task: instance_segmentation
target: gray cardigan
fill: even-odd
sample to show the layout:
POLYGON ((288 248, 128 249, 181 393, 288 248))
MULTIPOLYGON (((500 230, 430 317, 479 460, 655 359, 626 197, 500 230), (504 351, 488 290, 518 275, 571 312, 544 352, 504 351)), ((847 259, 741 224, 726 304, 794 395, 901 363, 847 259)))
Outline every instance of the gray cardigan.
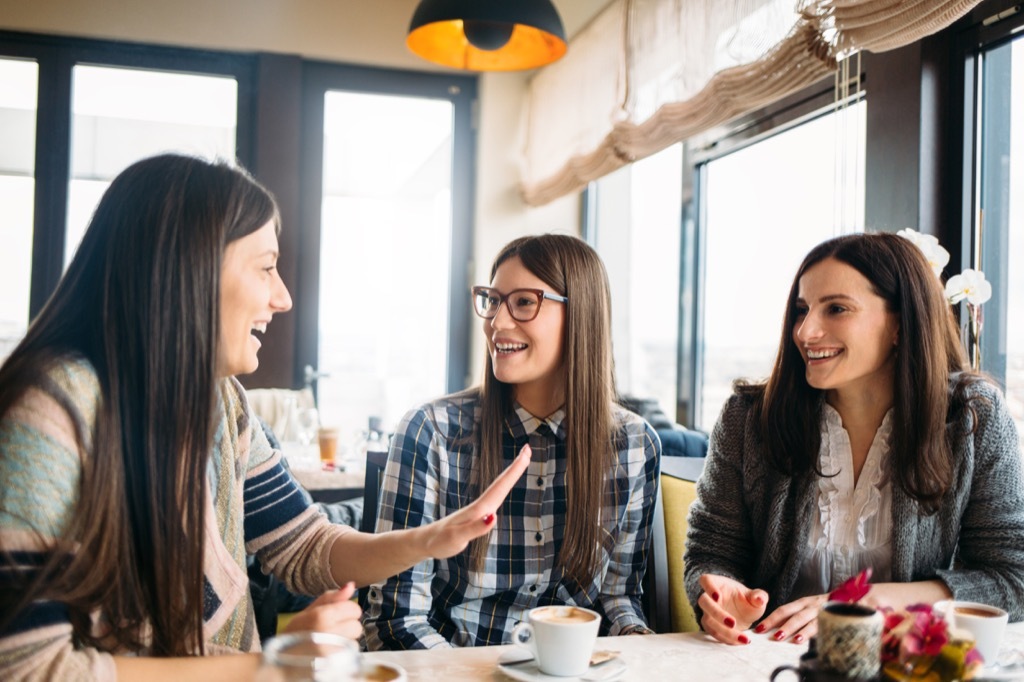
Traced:
MULTIPOLYGON (((977 430, 970 434, 971 419, 969 410, 946 430, 955 460, 954 482, 934 515, 920 513, 916 502, 894 483, 892 509, 892 581, 907 582, 939 578, 947 584, 955 599, 984 602, 1007 609, 1011 621, 1024 620, 1024 488, 1020 444, 1016 429, 999 390, 985 382, 976 382, 966 393, 985 398, 971 402, 978 419, 977 430)), ((791 600, 800 568, 807 554, 811 516, 816 513, 817 474, 792 478, 769 467, 749 398, 734 394, 725 406, 711 436, 708 459, 697 489, 697 499, 690 510, 685 557, 685 590, 698 615, 699 577, 706 573, 724 575, 769 592, 768 613, 791 600)))

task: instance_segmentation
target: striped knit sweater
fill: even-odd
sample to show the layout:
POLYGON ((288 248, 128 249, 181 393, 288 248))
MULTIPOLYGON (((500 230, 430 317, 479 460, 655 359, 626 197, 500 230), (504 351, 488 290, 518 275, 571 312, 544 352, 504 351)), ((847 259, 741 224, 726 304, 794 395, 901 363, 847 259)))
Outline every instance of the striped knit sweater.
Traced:
MULTIPOLYGON (((272 449, 249 408, 243 387, 233 378, 218 384, 220 416, 207 478, 210 493, 206 517, 204 621, 203 635, 208 653, 246 652, 259 650, 245 564, 246 554, 256 554, 265 571, 272 571, 293 591, 313 595, 337 587, 329 571, 329 549, 336 538, 352 529, 333 525, 304 501, 297 485, 282 465, 280 453, 272 449)), ((0 572, 0 581, 11 581, 12 571, 29 570, 47 550, 48 540, 60 535, 75 512, 82 457, 90 456, 91 436, 101 398, 98 380, 92 367, 83 360, 67 360, 49 373, 46 382, 29 390, 0 422, 0 572), (75 433, 85 434, 80 446, 75 433)), ((116 676, 111 654, 148 653, 103 651, 75 647, 66 611, 60 603, 38 601, 20 614, 11 629, 0 634, 0 680, 113 680, 116 676)))

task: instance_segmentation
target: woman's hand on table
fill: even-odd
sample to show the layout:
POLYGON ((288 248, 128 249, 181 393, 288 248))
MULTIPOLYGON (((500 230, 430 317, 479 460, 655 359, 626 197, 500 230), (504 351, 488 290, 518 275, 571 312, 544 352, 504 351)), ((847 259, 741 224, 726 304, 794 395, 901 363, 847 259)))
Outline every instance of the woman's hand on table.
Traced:
POLYGON ((728 644, 748 644, 750 639, 743 632, 762 616, 768 603, 768 594, 763 590, 750 588, 735 580, 721 575, 705 574, 699 580, 703 593, 699 596, 698 604, 703 612, 701 623, 702 628, 715 639, 728 644))
POLYGON ((798 599, 779 607, 757 625, 755 632, 767 632, 775 630, 769 637, 776 641, 790 641, 796 644, 800 644, 817 634, 817 617, 819 609, 828 599, 827 595, 815 595, 798 599))
POLYGON ((509 493, 528 468, 532 454, 529 444, 523 446, 515 460, 494 481, 478 499, 456 512, 422 528, 427 533, 425 546, 428 556, 436 558, 447 558, 462 552, 472 540, 489 532, 496 524, 496 513, 509 493))
POLYGON ((324 593, 303 610, 295 614, 285 628, 285 632, 311 631, 332 633, 356 640, 362 635, 361 608, 352 599, 355 592, 355 585, 350 582, 340 589, 324 593))

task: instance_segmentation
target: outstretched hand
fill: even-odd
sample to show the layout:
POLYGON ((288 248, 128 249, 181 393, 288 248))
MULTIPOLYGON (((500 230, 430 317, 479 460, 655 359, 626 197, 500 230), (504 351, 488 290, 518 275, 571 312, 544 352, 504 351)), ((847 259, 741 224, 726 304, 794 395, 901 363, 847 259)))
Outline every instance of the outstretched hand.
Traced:
POLYGON ((775 628, 771 638, 777 641, 784 641, 789 640, 796 644, 800 644, 817 634, 817 615, 820 608, 828 599, 828 595, 814 595, 801 598, 783 605, 776 609, 758 625, 757 632, 766 632, 775 628))
POLYGON ((509 493, 528 467, 532 454, 529 444, 523 446, 513 463, 506 468, 483 493, 478 499, 452 514, 423 528, 429 533, 426 539, 426 547, 428 555, 437 558, 447 558, 462 552, 472 540, 490 531, 496 523, 496 513, 509 493))
POLYGON ((362 635, 361 608, 352 599, 356 586, 350 582, 341 588, 324 593, 303 610, 295 614, 285 628, 285 632, 311 631, 332 633, 356 640, 362 635))
POLYGON ((698 604, 703 612, 701 623, 703 629, 717 640, 729 644, 748 644, 750 639, 743 633, 764 614, 768 601, 768 594, 763 590, 749 588, 737 581, 720 575, 704 574, 699 580, 703 593, 699 596, 698 604))

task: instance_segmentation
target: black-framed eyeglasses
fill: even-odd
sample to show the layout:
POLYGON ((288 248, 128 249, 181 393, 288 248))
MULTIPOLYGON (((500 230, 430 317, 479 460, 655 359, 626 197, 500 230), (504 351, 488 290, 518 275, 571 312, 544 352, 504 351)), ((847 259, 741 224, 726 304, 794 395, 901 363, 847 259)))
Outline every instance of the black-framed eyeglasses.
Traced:
POLYGON ((535 319, 539 312, 543 300, 547 299, 566 304, 569 298, 560 295, 554 294, 538 289, 516 289, 504 295, 495 289, 476 285, 472 290, 473 303, 476 314, 485 319, 491 319, 496 316, 502 303, 505 303, 511 317, 516 321, 527 322, 535 319))

